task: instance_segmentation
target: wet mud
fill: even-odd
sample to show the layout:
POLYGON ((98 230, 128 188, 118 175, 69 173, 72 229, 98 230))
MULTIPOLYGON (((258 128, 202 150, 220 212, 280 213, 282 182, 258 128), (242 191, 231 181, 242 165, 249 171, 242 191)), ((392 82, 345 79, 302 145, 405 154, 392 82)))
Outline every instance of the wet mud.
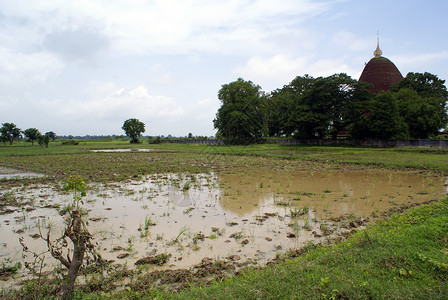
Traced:
MULTIPOLYGON (((241 267, 249 265, 258 266, 271 263, 279 259, 287 252, 292 253, 311 243, 319 243, 350 234, 353 229, 361 227, 392 210, 439 199, 447 190, 447 178, 416 173, 384 170, 362 170, 356 171, 302 172, 291 173, 273 172, 211 174, 158 174, 127 182, 91 185, 83 203, 88 212, 85 221, 102 257, 114 265, 135 268, 142 265, 160 275, 159 279, 180 276, 186 279, 214 276, 222 277, 237 272, 241 267)), ((60 186, 39 184, 0 190, 0 258, 15 262, 22 261, 22 249, 18 241, 22 236, 26 245, 37 253, 47 250, 45 242, 39 238, 39 227, 43 233, 51 229, 51 237, 58 238, 64 227, 64 214, 72 199, 72 195, 64 193, 60 186)), ((20 272, 9 277, 5 284, 24 275, 20 272)), ((46 262, 49 269, 54 265, 54 261, 48 253, 46 262)), ((177 289, 176 280, 170 288, 177 289)))

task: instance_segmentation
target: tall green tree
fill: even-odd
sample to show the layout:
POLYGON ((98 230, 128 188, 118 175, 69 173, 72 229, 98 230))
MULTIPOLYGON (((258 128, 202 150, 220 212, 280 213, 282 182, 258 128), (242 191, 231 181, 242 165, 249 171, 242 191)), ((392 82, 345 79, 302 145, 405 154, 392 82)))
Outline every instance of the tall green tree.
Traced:
POLYGON ((27 140, 31 141, 32 145, 34 145, 34 141, 36 141, 41 134, 39 130, 35 128, 29 128, 25 130, 24 129, 23 134, 29 139, 27 140))
POLYGON ((240 78, 238 80, 222 86, 218 93, 218 98, 221 102, 221 106, 218 111, 214 120, 214 128, 218 130, 217 136, 222 137, 226 143, 235 144, 243 144, 256 143, 265 137, 267 133, 266 112, 266 97, 260 86, 256 85, 250 81, 246 81, 240 78))
POLYGON ((1 129, 0 127, 0 132, 2 140, 6 142, 7 140, 11 146, 12 145, 14 140, 22 137, 21 130, 13 123, 3 123, 1 129))
POLYGON ((438 131, 446 125, 446 110, 441 107, 440 97, 422 97, 415 90, 407 88, 403 88, 393 94, 397 102, 399 110, 400 116, 402 116, 407 126, 410 138, 418 138, 425 139, 435 137, 438 131))
POLYGON ((299 83, 296 89, 298 97, 295 98, 290 111, 290 117, 289 124, 293 124, 294 130, 294 136, 302 138, 324 138, 328 136, 336 137, 340 131, 344 130, 348 126, 351 119, 350 114, 352 109, 352 104, 356 99, 356 93, 358 86, 358 82, 345 74, 336 74, 328 77, 320 77, 315 79, 309 78, 295 78, 299 83))
POLYGON ((145 132, 145 124, 137 119, 136 118, 133 118, 126 120, 123 125, 122 128, 125 132, 127 136, 131 138, 130 144, 131 143, 137 143, 139 142, 138 138, 142 135, 141 134, 145 132))
POLYGON ((436 75, 427 72, 423 73, 408 73, 406 77, 396 84, 391 87, 391 91, 395 93, 400 110, 400 112, 408 126, 410 136, 414 138, 429 138, 435 136, 439 130, 447 126, 448 122, 447 108, 448 102, 448 92, 445 84, 445 80, 441 80, 436 75))
POLYGON ((351 125, 351 136, 357 139, 367 139, 371 138, 383 140, 404 139, 408 137, 407 127, 403 117, 400 116, 398 104, 392 92, 387 92, 385 93, 381 93, 375 96, 369 103, 368 107, 358 120, 351 125))
POLYGON ((49 137, 49 139, 52 139, 50 140, 55 141, 56 137, 56 133, 52 131, 48 131, 50 132, 46 132, 45 135, 49 137))
POLYGON ((402 80, 395 84, 391 86, 391 91, 396 92, 403 88, 408 88, 413 90, 417 92, 420 96, 425 97, 439 97, 448 100, 448 93, 447 89, 445 85, 445 80, 440 79, 435 75, 427 72, 423 73, 416 73, 410 72, 402 80))
POLYGON ((303 94, 311 88, 315 79, 307 74, 303 76, 298 76, 287 85, 283 86, 283 88, 273 91, 269 96, 267 100, 267 119, 269 136, 290 136, 296 132, 297 129, 296 118, 295 114, 301 115, 301 106, 300 106, 303 94))

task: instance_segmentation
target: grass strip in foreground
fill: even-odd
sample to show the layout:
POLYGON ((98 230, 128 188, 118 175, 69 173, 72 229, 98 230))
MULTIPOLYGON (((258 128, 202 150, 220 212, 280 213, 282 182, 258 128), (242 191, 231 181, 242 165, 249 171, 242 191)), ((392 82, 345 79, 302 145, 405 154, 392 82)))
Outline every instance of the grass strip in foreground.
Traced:
POLYGON ((205 288, 196 288, 174 295, 155 293, 161 298, 197 299, 201 298, 224 299, 382 299, 446 299, 448 291, 448 196, 437 202, 411 209, 400 215, 394 215, 388 219, 355 234, 346 241, 333 247, 323 246, 311 251, 297 259, 271 266, 259 271, 249 271, 241 275, 205 288))

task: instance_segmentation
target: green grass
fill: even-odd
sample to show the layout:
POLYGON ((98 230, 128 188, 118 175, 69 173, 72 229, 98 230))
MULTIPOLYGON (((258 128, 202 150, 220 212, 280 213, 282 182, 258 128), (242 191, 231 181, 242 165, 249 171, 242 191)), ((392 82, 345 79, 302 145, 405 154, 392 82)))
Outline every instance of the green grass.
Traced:
POLYGON ((275 170, 286 170, 318 168, 358 168, 375 167, 397 169, 407 168, 444 173, 448 173, 448 150, 444 149, 414 148, 370 148, 311 146, 253 145, 245 146, 170 144, 149 145, 144 143, 135 145, 125 141, 98 142, 94 141, 81 141, 79 145, 63 145, 59 142, 50 143, 49 148, 32 147, 29 143, 22 142, 11 146, 0 145, 0 165, 25 169, 46 174, 56 180, 63 180, 73 174, 79 174, 87 180, 102 181, 119 181, 134 177, 156 173, 179 172, 186 172, 195 173, 213 171, 225 171, 231 169, 256 168, 269 168, 275 170), (142 153, 91 153, 90 149, 113 149, 116 148, 151 148, 152 152, 142 153))

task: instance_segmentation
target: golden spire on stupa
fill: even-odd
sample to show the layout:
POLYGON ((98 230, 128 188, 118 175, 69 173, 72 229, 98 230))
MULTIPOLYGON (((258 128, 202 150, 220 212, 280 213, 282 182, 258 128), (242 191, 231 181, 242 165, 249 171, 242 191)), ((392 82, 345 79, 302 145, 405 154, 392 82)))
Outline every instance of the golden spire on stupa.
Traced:
POLYGON ((379 33, 377 33, 377 47, 375 51, 374 52, 374 57, 381 57, 382 53, 381 49, 379 47, 379 33))

